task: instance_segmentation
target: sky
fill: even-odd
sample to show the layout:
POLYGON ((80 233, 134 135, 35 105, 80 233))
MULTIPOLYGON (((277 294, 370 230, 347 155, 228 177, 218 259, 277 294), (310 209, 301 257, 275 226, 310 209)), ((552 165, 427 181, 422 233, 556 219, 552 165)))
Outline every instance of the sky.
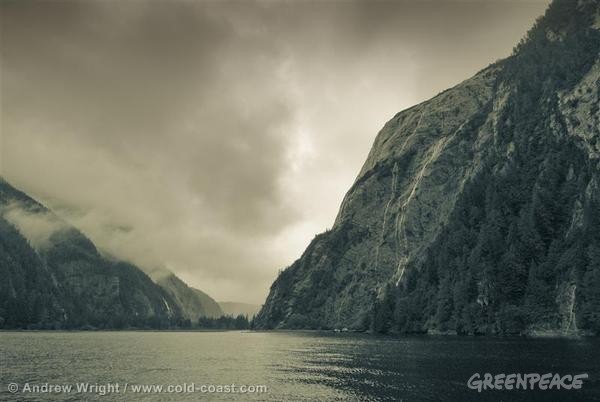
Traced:
POLYGON ((492 62, 509 55, 515 45, 547 7, 549 0, 278 1, 208 1, 112 0, 50 1, 6 0, 0 4, 0 174, 17 187, 37 199, 89 236, 102 252, 136 264, 151 273, 167 268, 220 301, 262 303, 277 273, 297 259, 314 236, 332 226, 343 196, 356 177, 380 128, 397 112, 423 101, 469 77, 492 62))

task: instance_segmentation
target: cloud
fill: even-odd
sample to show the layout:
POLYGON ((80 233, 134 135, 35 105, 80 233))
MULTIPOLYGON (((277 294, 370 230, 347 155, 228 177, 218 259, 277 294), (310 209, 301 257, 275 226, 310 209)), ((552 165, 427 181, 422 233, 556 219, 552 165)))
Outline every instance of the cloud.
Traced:
POLYGON ((43 250, 51 245, 51 239, 53 235, 67 229, 65 223, 52 214, 46 211, 33 211, 29 210, 18 202, 11 202, 0 207, 0 216, 10 223, 15 226, 22 236, 26 238, 30 245, 37 250, 43 250))
POLYGON ((377 132, 392 115, 462 80, 494 60, 507 54, 545 6, 545 2, 459 2, 443 1, 407 2, 292 2, 26 1, 1 2, 1 172, 14 184, 44 202, 91 238, 101 250, 151 270, 167 266, 191 284, 221 299, 261 303, 276 272, 296 259, 314 235, 333 223, 340 201, 360 168, 377 132))

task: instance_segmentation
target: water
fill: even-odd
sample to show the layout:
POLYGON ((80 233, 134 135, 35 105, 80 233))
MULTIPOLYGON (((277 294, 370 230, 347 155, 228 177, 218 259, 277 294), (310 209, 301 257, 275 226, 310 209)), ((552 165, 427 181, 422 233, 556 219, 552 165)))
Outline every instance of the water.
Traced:
POLYGON ((600 342, 596 339, 539 339, 501 338, 425 337, 392 338, 364 335, 302 332, 0 332, 0 400, 65 400, 69 401, 92 400, 163 401, 186 400, 313 401, 353 400, 357 401, 402 400, 406 401, 529 400, 600 400, 600 342), (467 381, 472 373, 532 373, 589 374, 581 390, 541 391, 485 391, 480 393, 467 387, 467 381), (231 385, 267 385, 267 393, 238 394, 224 393, 133 393, 132 384, 188 385, 231 385), (119 393, 112 391, 103 396, 97 393, 8 393, 8 383, 26 384, 119 384, 119 393))

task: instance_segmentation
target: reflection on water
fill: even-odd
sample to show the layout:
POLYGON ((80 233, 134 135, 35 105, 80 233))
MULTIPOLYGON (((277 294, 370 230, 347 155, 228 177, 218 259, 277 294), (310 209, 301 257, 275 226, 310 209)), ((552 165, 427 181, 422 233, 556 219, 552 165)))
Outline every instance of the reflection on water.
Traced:
POLYGON ((359 401, 400 400, 449 400, 600 400, 600 342, 596 339, 549 339, 426 337, 392 338, 363 335, 303 332, 26 332, 0 332, 0 400, 147 400, 162 401, 185 400, 223 400, 300 401, 355 400, 359 401), (267 394, 243 394, 155 393, 133 394, 130 389, 127 395, 113 393, 103 396, 91 394, 10 394, 7 390, 8 383, 22 384, 74 384, 78 383, 111 384, 210 384, 267 385, 267 394), (473 373, 531 373, 590 374, 580 391, 485 391, 481 393, 467 388, 467 380, 473 373))

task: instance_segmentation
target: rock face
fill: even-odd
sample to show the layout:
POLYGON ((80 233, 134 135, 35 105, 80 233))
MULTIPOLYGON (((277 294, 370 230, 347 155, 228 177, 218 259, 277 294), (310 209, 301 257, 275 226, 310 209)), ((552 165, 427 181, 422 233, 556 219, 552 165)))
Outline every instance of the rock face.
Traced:
POLYGON ((217 302, 205 293, 199 290, 190 287, 176 276, 172 274, 160 278, 156 279, 156 283, 168 292, 180 307, 183 315, 186 319, 190 319, 193 322, 197 322, 200 317, 218 318, 224 314, 217 302))
POLYGON ((154 283, 148 276, 131 264, 110 260, 100 255, 90 240, 36 201, 11 186, 0 177, 0 288, 0 328, 60 329, 93 327, 98 328, 118 328, 133 327, 166 328, 179 325, 182 318, 180 308, 170 295, 154 283))
POLYGON ((405 332, 513 333, 532 331, 599 331, 600 325, 600 114, 599 110, 600 64, 599 0, 555 0, 509 58, 493 64, 470 79, 428 101, 396 114, 381 130, 360 173, 344 199, 332 230, 316 236, 300 259, 278 276, 255 323, 262 328, 347 328, 405 332))

